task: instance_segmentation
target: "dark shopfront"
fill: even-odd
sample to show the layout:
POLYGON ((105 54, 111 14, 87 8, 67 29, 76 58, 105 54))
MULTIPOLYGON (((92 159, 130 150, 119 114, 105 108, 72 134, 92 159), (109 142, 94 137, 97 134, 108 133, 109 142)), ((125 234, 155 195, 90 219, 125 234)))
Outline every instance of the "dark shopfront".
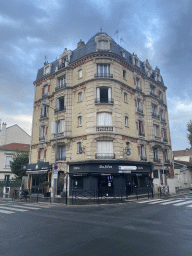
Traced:
POLYGON ((152 187, 151 176, 153 165, 152 163, 129 162, 123 161, 116 161, 112 162, 106 161, 101 161, 99 162, 89 162, 69 163, 69 178, 70 176, 69 185, 69 191, 71 196, 72 191, 95 191, 98 196, 113 196, 121 190, 123 194, 130 195, 135 194, 139 190, 141 191, 152 187))

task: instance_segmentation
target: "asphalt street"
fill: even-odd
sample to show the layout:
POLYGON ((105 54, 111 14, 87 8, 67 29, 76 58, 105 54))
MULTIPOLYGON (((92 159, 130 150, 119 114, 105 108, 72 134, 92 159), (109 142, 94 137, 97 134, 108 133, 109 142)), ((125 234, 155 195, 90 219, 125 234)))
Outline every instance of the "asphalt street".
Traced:
POLYGON ((136 202, 128 202, 123 204, 105 205, 67 206, 61 204, 27 203, 0 201, 0 256, 39 256, 44 255, 49 256, 82 256, 87 255, 96 256, 102 256, 147 255, 163 256, 170 255, 179 256, 192 255, 192 195, 164 200, 153 199, 136 202))

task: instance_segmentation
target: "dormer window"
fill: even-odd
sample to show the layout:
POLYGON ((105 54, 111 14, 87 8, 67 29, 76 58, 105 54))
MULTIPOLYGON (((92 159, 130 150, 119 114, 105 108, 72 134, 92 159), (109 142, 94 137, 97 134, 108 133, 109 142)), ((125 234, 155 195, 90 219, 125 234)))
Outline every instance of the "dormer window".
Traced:
POLYGON ((141 89, 140 80, 139 78, 136 78, 136 87, 137 89, 141 89))
POLYGON ((110 37, 103 33, 104 34, 100 34, 100 35, 95 37, 96 49, 96 51, 101 51, 99 50, 103 51, 102 50, 110 51, 111 39, 110 37))
POLYGON ((47 61, 45 64, 44 62, 44 69, 43 74, 46 75, 50 73, 51 73, 51 63, 50 65, 47 61))
POLYGON ((81 68, 78 72, 78 78, 82 78, 82 70, 81 68))
POLYGON ((127 71, 123 70, 123 78, 126 79, 126 72, 127 71))
POLYGON ((132 56, 132 61, 133 65, 134 65, 140 68, 140 61, 136 54, 133 53, 132 56))

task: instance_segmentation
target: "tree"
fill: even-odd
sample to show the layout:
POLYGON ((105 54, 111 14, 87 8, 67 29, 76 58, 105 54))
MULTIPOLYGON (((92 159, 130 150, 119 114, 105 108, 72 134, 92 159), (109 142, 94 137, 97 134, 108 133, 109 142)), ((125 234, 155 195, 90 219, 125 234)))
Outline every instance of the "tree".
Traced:
POLYGON ((12 173, 14 174, 20 179, 24 176, 26 176, 26 171, 21 169, 21 166, 24 165, 28 164, 29 162, 29 151, 22 151, 16 150, 16 151, 13 157, 13 161, 11 162, 10 163, 12 173))
POLYGON ((189 133, 188 132, 187 137, 191 146, 192 149, 192 120, 190 120, 187 124, 187 130, 189 133))

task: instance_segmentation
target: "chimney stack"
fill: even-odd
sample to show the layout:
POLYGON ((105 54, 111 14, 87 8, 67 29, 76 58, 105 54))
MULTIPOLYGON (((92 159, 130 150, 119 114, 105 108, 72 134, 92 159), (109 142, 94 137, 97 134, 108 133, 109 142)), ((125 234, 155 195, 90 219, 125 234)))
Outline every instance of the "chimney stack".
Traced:
POLYGON ((83 42, 81 38, 80 41, 77 45, 77 48, 79 48, 85 45, 85 44, 84 40, 83 42))

